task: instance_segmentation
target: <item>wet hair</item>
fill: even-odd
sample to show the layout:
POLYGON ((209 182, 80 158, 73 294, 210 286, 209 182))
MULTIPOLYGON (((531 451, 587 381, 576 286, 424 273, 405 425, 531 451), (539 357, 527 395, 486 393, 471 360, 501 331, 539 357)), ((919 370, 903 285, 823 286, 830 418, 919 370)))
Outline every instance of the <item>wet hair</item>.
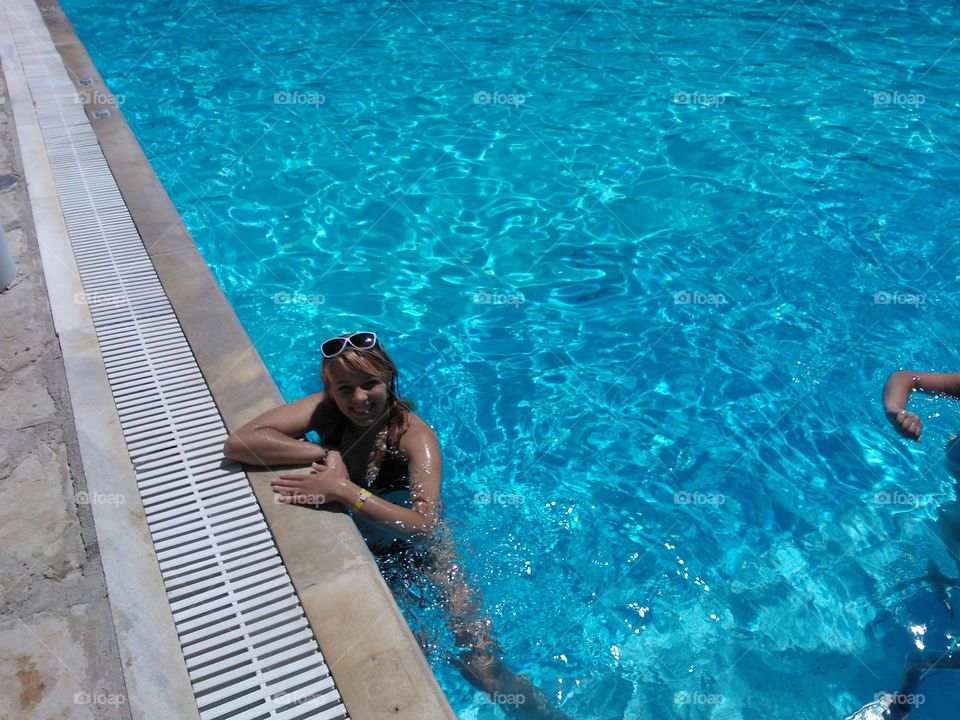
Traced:
POLYGON ((397 388, 397 367, 379 342, 370 349, 358 349, 348 345, 337 357, 323 358, 321 366, 321 378, 325 393, 325 401, 317 408, 310 425, 320 434, 324 441, 338 446, 348 421, 333 400, 333 373, 338 370, 355 373, 364 373, 383 381, 388 391, 386 411, 387 415, 388 441, 396 445, 409 420, 409 412, 413 410, 415 403, 399 396, 397 388))

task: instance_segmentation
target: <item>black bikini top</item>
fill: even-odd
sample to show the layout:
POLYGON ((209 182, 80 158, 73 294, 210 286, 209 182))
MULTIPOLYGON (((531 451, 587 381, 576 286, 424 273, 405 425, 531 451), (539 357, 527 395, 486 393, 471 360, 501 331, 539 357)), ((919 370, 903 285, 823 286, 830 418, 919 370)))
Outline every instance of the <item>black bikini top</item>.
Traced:
MULTIPOLYGON (((368 459, 365 477, 361 482, 368 489, 375 490, 380 494, 409 487, 408 469, 410 457, 388 439, 388 428, 383 428, 375 440, 368 459)), ((335 447, 341 447, 345 424, 334 422, 324 407, 318 407, 311 419, 311 429, 317 432, 323 442, 335 447)))
POLYGON ((365 479, 365 486, 369 489, 375 489, 382 493, 408 487, 409 483, 408 471, 409 463, 409 456, 403 451, 388 440, 388 428, 384 428, 378 435, 371 450, 368 462, 365 479))

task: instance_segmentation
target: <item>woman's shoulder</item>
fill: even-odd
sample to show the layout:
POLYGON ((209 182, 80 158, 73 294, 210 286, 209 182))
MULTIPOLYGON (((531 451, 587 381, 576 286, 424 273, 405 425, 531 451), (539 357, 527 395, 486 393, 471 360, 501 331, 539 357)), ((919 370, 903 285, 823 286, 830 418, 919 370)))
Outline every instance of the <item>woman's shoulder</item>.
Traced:
POLYGON ((408 412, 408 417, 404 431, 400 438, 399 447, 409 454, 413 450, 419 447, 423 447, 424 443, 429 443, 438 444, 437 438, 435 433, 429 424, 413 412, 408 412))

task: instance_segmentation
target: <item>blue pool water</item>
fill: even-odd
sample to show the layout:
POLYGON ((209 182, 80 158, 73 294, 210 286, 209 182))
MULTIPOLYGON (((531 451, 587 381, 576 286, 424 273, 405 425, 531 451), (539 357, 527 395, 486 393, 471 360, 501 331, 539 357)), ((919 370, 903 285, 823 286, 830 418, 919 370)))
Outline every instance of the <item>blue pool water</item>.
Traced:
MULTIPOLYGON (((958 500, 942 446, 960 426, 960 402, 918 397, 913 405, 927 423, 923 443, 906 445, 888 427, 878 399, 887 374, 898 369, 959 370, 956 219, 960 214, 959 12, 939 2, 768 1, 271 3, 66 0, 63 4, 230 301, 288 400, 318 389, 319 340, 352 329, 375 329, 399 364, 402 389, 436 430, 444 448, 446 511, 508 658, 575 718, 840 718, 900 682, 906 652, 956 649, 960 624, 922 581, 929 559, 952 577, 960 567, 935 532, 935 520, 958 500)), ((429 657, 460 718, 499 717, 444 660, 442 635, 429 657)), ((915 717, 954 717, 959 682, 943 675, 915 717)))

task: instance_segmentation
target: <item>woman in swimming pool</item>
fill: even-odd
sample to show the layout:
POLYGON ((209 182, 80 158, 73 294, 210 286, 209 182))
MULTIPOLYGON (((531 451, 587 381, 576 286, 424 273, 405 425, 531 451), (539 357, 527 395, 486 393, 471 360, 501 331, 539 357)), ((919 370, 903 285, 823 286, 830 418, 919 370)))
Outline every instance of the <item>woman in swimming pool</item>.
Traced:
POLYGON ((438 588, 458 646, 465 649, 456 664, 468 681, 493 696, 519 699, 502 708, 517 717, 565 719, 527 679, 512 672, 499 660, 499 649, 491 637, 490 620, 482 615, 476 595, 466 582, 460 562, 447 533, 441 532, 442 461, 438 442, 432 429, 412 411, 412 404, 398 396, 396 367, 373 332, 358 332, 329 339, 321 345, 322 360, 321 375, 324 390, 262 414, 230 436, 224 445, 224 456, 253 466, 311 465, 309 474, 281 474, 271 484, 282 502, 314 504, 336 502, 351 510, 365 530, 385 531, 392 540, 407 539, 390 547, 401 552, 412 543, 421 543, 426 551, 425 574, 438 588), (321 444, 304 441, 310 430, 320 434, 321 444))

